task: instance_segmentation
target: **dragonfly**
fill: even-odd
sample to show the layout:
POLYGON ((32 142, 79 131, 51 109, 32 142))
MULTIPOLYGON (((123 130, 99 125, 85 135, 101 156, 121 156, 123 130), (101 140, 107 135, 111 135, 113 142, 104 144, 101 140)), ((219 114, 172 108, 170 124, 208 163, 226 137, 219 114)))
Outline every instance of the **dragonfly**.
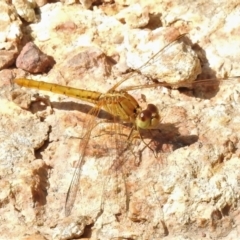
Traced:
MULTIPOLYGON (((140 129, 147 130, 155 129, 159 124, 161 118, 157 106, 153 104, 148 104, 146 109, 142 109, 136 99, 127 91, 144 88, 150 88, 158 86, 167 86, 174 87, 174 85, 159 83, 154 83, 143 86, 131 86, 125 87, 120 90, 116 89, 129 78, 124 78, 113 86, 105 93, 75 88, 31 79, 25 78, 18 78, 13 81, 20 86, 24 87, 53 92, 54 93, 61 94, 88 102, 95 105, 88 113, 83 126, 83 130, 79 153, 80 154, 67 194, 65 204, 65 215, 68 216, 70 215, 78 192, 80 187, 79 184, 81 176, 81 170, 84 163, 87 149, 93 130, 96 126, 96 119, 102 109, 113 116, 114 121, 118 121, 131 124, 132 128, 127 138, 127 142, 131 142, 131 135, 133 131, 138 131, 141 138, 140 129)), ((114 142, 116 149, 116 151, 112 154, 119 155, 114 157, 120 157, 129 145, 123 144, 122 140, 118 137, 121 133, 121 129, 114 129, 116 132, 114 142)), ((200 85, 204 83, 209 84, 220 82, 222 80, 202 80, 192 84, 200 85)), ((152 58, 153 58, 171 44, 172 42, 168 44, 152 57, 137 70, 139 71, 149 63, 152 58)), ((182 34, 174 42, 178 40, 186 34, 182 34)))
MULTIPOLYGON (((91 103, 96 105, 88 113, 88 117, 85 119, 83 128, 85 131, 82 136, 80 148, 80 159, 79 159, 69 188, 67 194, 65 208, 65 215, 69 216, 75 200, 78 189, 78 184, 80 180, 82 166, 84 162, 86 148, 91 137, 91 133, 96 124, 95 119, 99 114, 100 110, 102 109, 114 116, 115 121, 120 121, 124 123, 129 123, 133 126, 128 138, 130 141, 130 136, 133 130, 146 129, 150 129, 154 128, 159 124, 160 116, 157 107, 153 104, 148 104, 146 109, 142 110, 137 101, 134 97, 125 91, 115 91, 116 85, 104 94, 99 92, 92 91, 63 86, 55 84, 23 78, 19 78, 14 80, 15 83, 21 86, 29 88, 33 88, 41 90, 50 91, 56 93, 63 94, 67 96, 72 97, 91 103)), ((119 149, 117 155, 121 155, 120 151, 123 151, 124 148, 122 141, 114 139, 116 140, 115 146, 119 149)), ((121 134, 122 130, 115 129, 116 133, 115 135, 121 134)))

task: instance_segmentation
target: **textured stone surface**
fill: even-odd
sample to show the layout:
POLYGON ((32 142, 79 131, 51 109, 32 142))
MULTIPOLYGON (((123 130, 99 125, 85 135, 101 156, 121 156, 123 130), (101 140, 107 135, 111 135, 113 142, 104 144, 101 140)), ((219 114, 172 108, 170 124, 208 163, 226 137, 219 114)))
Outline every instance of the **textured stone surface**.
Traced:
POLYGON ((12 3, 14 6, 19 16, 22 18, 27 22, 34 22, 36 20, 36 16, 34 10, 34 6, 35 8, 36 2, 34 1, 30 1, 18 0, 14 0, 12 3))
POLYGON ((0 23, 0 68, 1 70, 14 65, 15 59, 17 55, 18 51, 17 48, 17 43, 22 35, 21 28, 21 23, 17 15, 16 10, 11 4, 7 4, 7 2, 1 0, 0 5, 0 16, 1 14, 0 23))
POLYGON ((16 60, 16 66, 19 68, 31 73, 42 73, 46 72, 51 69, 55 62, 54 61, 53 57, 47 55, 40 51, 37 46, 32 43, 33 42, 28 42, 23 48, 18 57, 16 60))
MULTIPOLYGON (((13 43, 21 49, 30 38, 46 55, 54 56, 56 64, 47 75, 31 75, 18 69, 5 69, 1 71, 0 148, 1 179, 0 210, 0 230, 2 239, 72 239, 81 237, 95 239, 239 239, 239 130, 240 78, 230 78, 225 81, 201 81, 193 84, 194 90, 175 90, 163 87, 162 81, 172 84, 192 81, 196 78, 234 76, 239 74, 239 6, 233 0, 226 3, 210 3, 204 0, 195 2, 143 1, 118 1, 114 4, 98 5, 87 11, 93 1, 87 1, 71 5, 71 0, 64 4, 58 3, 47 4, 40 8, 38 22, 23 26, 22 31, 15 35, 14 41, 8 41, 8 28, 3 28, 2 32, 5 37, 1 44, 5 44, 5 49, 13 43), (64 210, 66 195, 79 157, 82 133, 91 119, 87 113, 91 108, 90 104, 55 94, 49 93, 49 100, 42 91, 37 96, 35 90, 21 89, 12 85, 11 79, 25 76, 30 78, 91 90, 106 92, 120 80, 127 79, 118 89, 133 89, 130 92, 144 109, 148 102, 158 105, 161 116, 160 131, 142 132, 145 141, 153 140, 148 147, 137 138, 132 141, 133 147, 120 153, 115 147, 114 137, 124 146, 130 130, 126 125, 119 136, 112 134, 113 126, 119 129, 119 124, 106 123, 100 124, 93 130, 82 169, 79 191, 70 216, 65 217, 64 210), (134 89, 139 84, 150 84, 159 81, 156 88, 134 89), (178 41, 174 41, 182 33, 188 33, 178 41), (134 73, 128 72, 131 68, 136 69, 134 73)), ((30 23, 35 16, 18 2, 17 13, 30 23)), ((17 17, 14 7, 10 5, 11 13, 7 17, 13 16, 17 17)), ((102 112, 97 122, 107 115, 102 112)), ((15 28, 20 29, 19 19, 15 28)))

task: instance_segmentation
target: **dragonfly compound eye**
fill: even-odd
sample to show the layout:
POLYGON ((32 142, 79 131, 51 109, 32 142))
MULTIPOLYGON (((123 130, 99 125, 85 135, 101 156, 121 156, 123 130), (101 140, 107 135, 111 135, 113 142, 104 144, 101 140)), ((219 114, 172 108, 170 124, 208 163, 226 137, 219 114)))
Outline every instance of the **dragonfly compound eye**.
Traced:
POLYGON ((156 106, 152 104, 148 104, 147 109, 141 111, 137 118, 136 125, 137 123, 137 127, 144 129, 150 129, 155 127, 159 124, 160 118, 157 107, 156 106))
POLYGON ((153 104, 148 104, 147 109, 147 110, 151 112, 151 128, 152 128, 156 127, 159 123, 160 119, 160 114, 159 116, 158 108, 153 104))

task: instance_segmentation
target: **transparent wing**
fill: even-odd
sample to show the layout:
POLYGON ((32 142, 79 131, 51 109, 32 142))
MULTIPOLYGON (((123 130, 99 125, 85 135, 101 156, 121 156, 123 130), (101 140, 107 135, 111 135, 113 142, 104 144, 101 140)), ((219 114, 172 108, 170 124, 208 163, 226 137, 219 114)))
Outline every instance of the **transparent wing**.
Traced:
MULTIPOLYGON (((103 125, 103 129, 105 136, 104 143, 107 149, 107 157, 108 161, 107 168, 103 171, 107 173, 104 178, 104 181, 102 197, 102 206, 106 213, 110 211, 113 216, 121 215, 126 214, 128 207, 128 201, 127 203, 128 195, 127 180, 127 176, 130 172, 135 161, 133 150, 133 146, 135 147, 130 136, 131 132, 131 126, 125 126, 115 118, 113 123, 107 123, 103 125)), ((119 230, 119 227, 115 228, 119 230)), ((103 220, 104 223, 104 217, 103 220)))
POLYGON ((232 84, 233 82, 240 83, 240 76, 233 76, 235 77, 223 78, 218 78, 208 79, 198 80, 191 82, 182 83, 181 86, 174 84, 167 83, 163 82, 152 83, 143 85, 129 86, 123 88, 122 91, 130 91, 140 89, 148 88, 152 88, 161 86, 175 88, 185 87, 187 88, 194 89, 200 87, 218 86, 221 84, 232 84))
POLYGON ((98 116, 100 109, 101 111, 101 106, 97 106, 93 108, 92 108, 88 114, 87 114, 83 124, 83 128, 82 139, 80 142, 79 152, 80 156, 75 169, 67 194, 65 205, 65 216, 69 216, 73 207, 76 197, 78 191, 80 186, 79 183, 81 175, 81 170, 85 160, 85 155, 88 144, 91 137, 91 133, 93 129, 96 125, 96 117, 98 116))
MULTIPOLYGON (((176 39, 174 39, 167 44, 161 49, 156 53, 150 57, 147 61, 136 69, 136 72, 133 73, 124 78, 120 81, 116 83, 113 87, 108 90, 108 92, 110 92, 117 89, 120 85, 126 81, 135 74, 138 74, 144 70, 144 68, 145 68, 156 62, 158 62, 158 56, 161 56, 161 53, 177 41, 179 40, 187 34, 185 33, 180 35, 179 35, 174 38, 176 39)), ((126 89, 122 89, 120 90, 124 90, 126 89)))

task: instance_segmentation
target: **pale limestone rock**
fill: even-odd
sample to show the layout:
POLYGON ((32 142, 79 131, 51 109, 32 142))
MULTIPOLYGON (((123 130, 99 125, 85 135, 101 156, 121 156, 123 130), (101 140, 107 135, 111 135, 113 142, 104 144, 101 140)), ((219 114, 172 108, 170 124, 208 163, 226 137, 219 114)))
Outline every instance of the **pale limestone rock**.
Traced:
MULTIPOLYGON (((185 92, 164 88, 142 89, 130 92, 144 109, 147 100, 159 106, 161 116, 160 133, 152 130, 152 136, 146 135, 155 141, 149 146, 157 151, 157 156, 142 142, 134 141, 134 148, 117 155, 113 148, 115 145, 110 133, 113 125, 109 123, 101 124, 93 131, 82 172, 79 190, 71 215, 65 219, 64 210, 66 195, 79 155, 82 132, 89 119, 86 114, 90 108, 88 104, 50 93, 51 104, 54 111, 47 111, 48 106, 42 102, 28 102, 30 98, 18 97, 17 104, 27 107, 29 111, 22 109, 1 94, 1 183, 1 216, 4 221, 0 224, 1 237, 8 239, 26 239, 26 235, 49 239, 68 239, 79 237, 87 237, 87 231, 91 232, 91 239, 115 239, 119 238, 142 239, 220 239, 239 238, 239 133, 240 80, 236 77, 223 82, 203 81, 195 85, 195 92, 185 92), (106 128, 106 132, 101 132, 101 128, 106 128), (138 154, 143 149, 140 160, 138 154), (208 90, 204 92, 203 83, 208 90), (11 231, 14 224, 15 232, 11 231)), ((174 39, 178 35, 166 33, 177 28, 178 34, 188 32, 189 41, 175 42, 165 49, 171 53, 166 65, 171 66, 167 76, 180 80, 182 76, 193 80, 199 72, 199 62, 193 50, 197 52, 203 67, 200 77, 209 76, 239 75, 239 41, 238 37, 239 7, 234 1, 209 3, 205 1, 187 3, 167 1, 142 1, 141 8, 147 7, 150 19, 149 24, 150 29, 153 14, 158 15, 164 27, 162 31, 159 25, 151 30, 135 29, 119 21, 117 16, 104 14, 104 8, 96 7, 91 11, 83 9, 79 4, 67 6, 58 3, 48 4, 41 8, 41 22, 29 25, 34 41, 44 53, 54 56, 57 63, 53 70, 46 76, 28 76, 36 79, 105 92, 119 80, 125 78, 121 72, 114 71, 116 79, 112 75, 112 62, 108 63, 105 56, 110 56, 117 62, 122 61, 122 69, 137 68, 148 61, 149 57, 174 39), (172 66, 169 62, 176 52, 176 60, 172 66), (185 71, 178 75, 178 63, 185 71), (83 56, 83 61, 74 61, 76 56, 83 56), (139 34, 146 37, 140 41, 139 34), (85 64, 81 70, 81 63, 85 64)), ((150 83, 151 79, 142 76, 143 73, 158 78, 163 78, 157 70, 166 68, 160 54, 144 67, 142 73, 128 74, 125 86, 150 83), (151 67, 157 60, 161 62, 157 66, 151 67)), ((120 138, 125 139, 130 130, 125 127, 120 138)), ((12 87, 10 79, 6 78, 3 84, 12 87)), ((137 1, 121 1, 122 4, 132 4, 137 1)), ((25 89, 29 94, 37 91, 25 89)), ((23 74, 16 71, 17 77, 23 74)))
POLYGON ((160 28, 153 31, 139 30, 128 32, 125 36, 124 46, 126 49, 126 64, 131 68, 140 71, 144 75, 149 76, 153 79, 156 79, 160 81, 164 81, 171 84, 181 84, 181 81, 192 81, 196 79, 198 74, 200 74, 201 70, 200 62, 195 52, 188 46, 183 43, 174 42, 180 34, 174 32, 174 30, 160 28), (144 64, 150 59, 147 65, 144 64))
POLYGON ((17 39, 19 39, 22 35, 22 33, 20 29, 21 27, 21 23, 17 16, 16 10, 15 10, 13 6, 1 0, 0 5, 1 16, 0 19, 0 49, 5 49, 7 50, 14 49, 17 39))
POLYGON ((36 17, 35 15, 34 8, 36 4, 35 1, 31 1, 17 0, 13 0, 12 2, 19 16, 21 16, 24 20, 28 22, 32 22, 36 21, 36 17))
POLYGON ((149 19, 149 14, 147 6, 143 7, 139 4, 134 4, 124 9, 116 15, 116 18, 120 20, 120 21, 124 20, 130 27, 135 28, 140 28, 144 27, 148 24, 150 17, 149 19))

